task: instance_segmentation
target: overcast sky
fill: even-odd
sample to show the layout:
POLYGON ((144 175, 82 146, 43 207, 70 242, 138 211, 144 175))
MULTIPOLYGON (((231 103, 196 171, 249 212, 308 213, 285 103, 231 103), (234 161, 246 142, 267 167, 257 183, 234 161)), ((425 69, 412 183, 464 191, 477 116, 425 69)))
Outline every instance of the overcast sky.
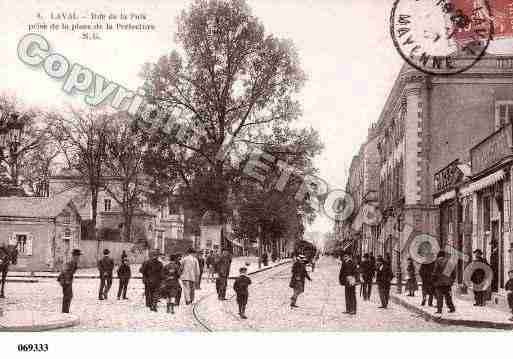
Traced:
MULTIPOLYGON (((267 30, 279 37, 292 39, 298 48, 303 67, 309 79, 302 93, 304 109, 303 122, 318 129, 326 149, 316 162, 322 177, 334 188, 344 188, 350 161, 365 138, 369 124, 376 121, 401 66, 402 62, 390 39, 388 27, 392 0, 249 0, 254 13, 262 20, 267 30)), ((0 57, 1 90, 15 91, 26 103, 54 107, 68 103, 83 105, 83 96, 70 97, 61 90, 62 82, 50 79, 41 68, 30 68, 17 59, 16 52, 17 43, 28 31, 28 25, 37 23, 37 12, 48 20, 51 12, 76 11, 85 16, 90 12, 145 13, 157 29, 153 32, 133 32, 101 33, 103 40, 80 40, 80 32, 44 32, 53 50, 64 55, 72 62, 78 62, 111 80, 135 90, 141 82, 137 75, 143 62, 152 61, 172 50, 176 15, 191 2, 172 0, 134 0, 116 1, 96 0, 82 1, 82 5, 72 5, 67 1, 44 1, 24 0, 10 1, 0 0, 4 20, 0 25, 0 44, 7 46, 0 57)), ((319 218, 313 228, 325 232, 333 227, 329 220, 319 218)))

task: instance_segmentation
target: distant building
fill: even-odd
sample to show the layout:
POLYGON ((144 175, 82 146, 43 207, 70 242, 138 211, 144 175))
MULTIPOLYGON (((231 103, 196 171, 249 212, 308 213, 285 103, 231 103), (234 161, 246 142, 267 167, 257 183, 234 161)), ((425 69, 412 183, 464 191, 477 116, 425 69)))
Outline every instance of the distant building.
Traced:
POLYGON ((49 198, 31 197, 0 197, 0 243, 6 243, 16 245, 19 253, 17 265, 10 267, 15 271, 55 271, 60 270, 63 263, 70 259, 72 249, 81 247, 81 217, 74 203, 68 198, 64 196, 57 196, 49 198))

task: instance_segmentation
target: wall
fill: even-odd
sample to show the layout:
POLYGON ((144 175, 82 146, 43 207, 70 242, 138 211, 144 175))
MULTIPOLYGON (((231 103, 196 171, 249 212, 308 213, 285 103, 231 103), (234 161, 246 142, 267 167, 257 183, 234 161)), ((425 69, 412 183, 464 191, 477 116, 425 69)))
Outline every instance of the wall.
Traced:
MULTIPOLYGON (((122 251, 126 250, 130 263, 142 263, 148 256, 147 250, 136 250, 132 252, 132 248, 135 248, 133 243, 123 242, 103 241, 105 242, 100 242, 100 257, 103 256, 103 249, 109 249, 111 258, 113 258, 116 264, 119 264, 122 251)), ((98 258, 97 253, 98 241, 84 240, 80 244, 80 248, 82 252, 80 267, 83 268, 92 267, 96 267, 98 258)))
POLYGON ((495 111, 495 100, 513 100, 513 85, 505 85, 485 83, 434 84, 431 93, 431 110, 430 129, 431 137, 429 178, 431 178, 429 192, 433 194, 434 188, 432 179, 435 173, 452 161, 458 158, 464 163, 470 161, 470 149, 494 131, 495 111))

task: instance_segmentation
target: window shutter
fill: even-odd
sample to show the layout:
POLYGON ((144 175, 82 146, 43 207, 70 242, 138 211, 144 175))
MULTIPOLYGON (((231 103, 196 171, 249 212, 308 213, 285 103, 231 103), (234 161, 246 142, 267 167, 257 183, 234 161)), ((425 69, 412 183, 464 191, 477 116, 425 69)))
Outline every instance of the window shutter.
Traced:
POLYGON ((32 254, 33 241, 34 237, 33 235, 29 234, 27 237, 26 249, 26 253, 24 254, 31 256, 32 254))

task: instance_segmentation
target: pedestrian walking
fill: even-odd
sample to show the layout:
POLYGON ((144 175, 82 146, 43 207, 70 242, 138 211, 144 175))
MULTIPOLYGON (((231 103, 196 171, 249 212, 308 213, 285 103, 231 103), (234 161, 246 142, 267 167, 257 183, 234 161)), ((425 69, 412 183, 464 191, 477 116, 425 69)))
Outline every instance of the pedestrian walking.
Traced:
POLYGON ((345 291, 346 311, 347 314, 355 315, 357 311, 356 290, 356 279, 358 274, 357 269, 357 265, 353 260, 350 253, 346 252, 343 255, 343 260, 340 271, 339 276, 339 283, 345 287, 345 291))
POLYGON ((418 285, 416 275, 416 269, 412 259, 411 257, 407 259, 408 264, 407 267, 407 276, 408 276, 406 284, 406 288, 408 292, 408 296, 413 297, 415 296, 415 293, 418 289, 418 285))
POLYGON ((73 284, 74 275, 78 267, 79 260, 82 252, 78 249, 73 249, 72 253, 72 257, 70 261, 65 264, 63 268, 57 279, 61 286, 63 291, 62 308, 62 313, 70 313, 70 307, 73 296, 72 284, 73 284))
POLYGON ((117 271, 117 273, 119 281, 119 286, 117 296, 118 301, 122 298, 122 299, 127 300, 127 290, 129 281, 131 277, 131 269, 129 264, 128 259, 124 258, 122 262, 117 271))
POLYGON ((180 283, 179 279, 181 274, 181 267, 178 255, 174 254, 169 256, 170 262, 163 267, 162 283, 160 291, 160 298, 167 299, 167 313, 174 314, 174 307, 179 304, 182 289, 180 283))
POLYGON ((209 251, 209 252, 206 258, 205 263, 207 267, 208 273, 208 280, 213 281, 211 282, 215 281, 214 275, 215 273, 215 260, 213 251, 209 251))
POLYGON ((372 289, 372 283, 374 279, 375 269, 375 265, 370 259, 369 253, 363 255, 363 259, 360 265, 361 276, 362 278, 362 292, 363 300, 366 301, 370 300, 372 289))
POLYGON ((297 257, 292 267, 292 274, 290 282, 289 287, 293 289, 293 294, 291 298, 291 303, 290 305, 292 309, 298 307, 296 303, 299 295, 304 292, 305 282, 305 278, 311 281, 311 279, 306 269, 306 257, 300 253, 297 257))
POLYGON ((128 259, 128 256, 125 250, 123 250, 121 254, 121 262, 124 260, 128 259))
POLYGON ((390 293, 391 282, 393 278, 393 273, 389 264, 385 262, 382 256, 378 256, 376 263, 376 281, 378 289, 381 305, 379 308, 386 309, 388 305, 389 301, 390 293))
POLYGON ((103 252, 104 257, 98 262, 98 267, 100 280, 100 284, 98 298, 100 300, 104 300, 108 299, 108 293, 112 285, 114 265, 114 261, 109 257, 110 252, 107 248, 103 252))
POLYGON ((452 268, 448 263, 448 259, 444 251, 440 251, 437 256, 437 260, 435 262, 433 273, 433 282, 437 299, 437 314, 442 314, 444 298, 449 309, 449 313, 455 312, 455 307, 453 303, 451 289, 454 279, 455 273, 453 268, 452 273, 446 273, 452 268))
POLYGON ((235 280, 233 288, 236 294, 236 298, 238 306, 239 312, 239 316, 243 319, 247 319, 247 316, 245 314, 246 306, 248 301, 249 293, 248 288, 251 283, 251 279, 247 275, 247 268, 242 266, 239 270, 239 277, 235 280))
POLYGON ((489 267, 489 264, 483 256, 483 252, 479 249, 473 251, 475 258, 472 263, 477 267, 474 271, 471 276, 471 280, 474 285, 474 289, 473 289, 475 301, 474 306, 485 306, 487 293, 487 287, 481 285, 486 278, 486 273, 484 269, 479 267, 481 267, 484 265, 489 267), (483 288, 476 291, 476 286, 482 286, 483 288))
POLYGON ((143 277, 143 281, 145 285, 146 306, 150 308, 150 310, 155 312, 157 311, 158 295, 162 279, 162 274, 163 266, 159 259, 159 250, 154 250, 150 252, 150 259, 144 262, 141 267, 140 271, 143 277))
POLYGON ((216 276, 217 274, 216 283, 216 289, 218 296, 219 300, 226 300, 226 289, 228 278, 230 273, 231 261, 232 261, 231 256, 228 250, 223 250, 222 254, 219 258, 216 263, 216 276))
POLYGON ((421 264, 419 270, 419 274, 421 278, 422 282, 422 301, 420 305, 425 306, 427 300, 429 306, 433 306, 434 291, 433 282, 433 278, 432 278, 434 267, 434 262, 430 262, 421 264))
POLYGON ((201 251, 197 253, 197 258, 199 266, 199 278, 197 283, 196 284, 196 289, 200 290, 201 288, 201 284, 202 278, 204 271, 205 264, 205 260, 202 252, 201 251))
POLYGON ((186 305, 190 305, 194 301, 195 293, 195 289, 197 284, 199 280, 200 272, 199 264, 197 259, 195 255, 195 250, 191 248, 187 250, 187 254, 182 258, 180 262, 181 266, 181 274, 180 278, 182 282, 186 303, 186 305))

